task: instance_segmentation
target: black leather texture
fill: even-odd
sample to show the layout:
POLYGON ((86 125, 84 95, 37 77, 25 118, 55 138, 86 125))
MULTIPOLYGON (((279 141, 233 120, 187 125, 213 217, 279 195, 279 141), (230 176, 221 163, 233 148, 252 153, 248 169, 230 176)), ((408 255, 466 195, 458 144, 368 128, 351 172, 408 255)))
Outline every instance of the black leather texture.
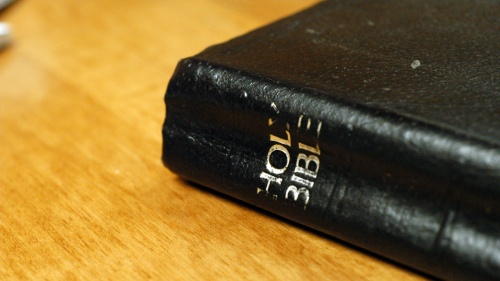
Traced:
POLYGON ((214 46, 195 56, 180 62, 169 84, 166 96, 167 115, 163 129, 163 161, 168 168, 185 178, 234 197, 440 278, 455 280, 499 280, 500 273, 500 3, 495 1, 327 1, 302 12, 222 44, 214 46))

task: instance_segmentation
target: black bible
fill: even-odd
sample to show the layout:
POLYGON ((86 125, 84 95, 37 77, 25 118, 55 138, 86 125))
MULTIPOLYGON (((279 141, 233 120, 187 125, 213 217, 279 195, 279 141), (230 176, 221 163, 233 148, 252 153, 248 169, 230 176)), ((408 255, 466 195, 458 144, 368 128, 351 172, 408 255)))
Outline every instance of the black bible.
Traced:
POLYGON ((213 46, 195 56, 181 60, 169 84, 165 98, 168 113, 163 128, 163 162, 172 171, 184 178, 228 195, 439 278, 458 280, 500 280, 500 4, 497 0, 459 1, 360 1, 325 1, 304 11, 219 45, 213 46))

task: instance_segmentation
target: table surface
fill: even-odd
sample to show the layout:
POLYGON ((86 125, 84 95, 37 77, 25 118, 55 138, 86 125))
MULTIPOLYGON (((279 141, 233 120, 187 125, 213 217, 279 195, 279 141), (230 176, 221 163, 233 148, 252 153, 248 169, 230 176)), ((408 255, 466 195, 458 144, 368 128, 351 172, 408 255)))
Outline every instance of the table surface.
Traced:
POLYGON ((0 53, 0 273, 0 278, 45 279, 234 279, 385 280, 422 280, 422 276, 340 242, 187 183, 163 167, 161 161, 161 128, 165 112, 163 97, 168 81, 179 59, 192 55, 213 44, 219 43, 312 5, 315 1, 294 0, 238 1, 210 0, 168 1, 162 0, 134 1, 130 0, 72 1, 63 0, 41 1, 20 0, 0 14, 0 20, 12 24, 14 43, 0 53))

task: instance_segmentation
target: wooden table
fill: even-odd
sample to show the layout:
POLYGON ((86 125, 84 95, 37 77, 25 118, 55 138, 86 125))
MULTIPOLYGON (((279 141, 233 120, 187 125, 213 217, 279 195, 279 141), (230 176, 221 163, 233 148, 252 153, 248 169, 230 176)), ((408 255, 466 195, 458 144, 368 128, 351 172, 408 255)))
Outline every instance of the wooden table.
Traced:
POLYGON ((224 41, 311 5, 315 2, 302 0, 234 1, 211 0, 167 1, 163 0, 133 1, 129 0, 113 1, 21 0, 0 14, 0 20, 12 24, 15 43, 0 54, 0 278, 13 279, 195 279, 370 280, 410 280, 423 278, 414 273, 352 247, 187 183, 163 167, 161 161, 161 128, 164 116, 163 94, 178 59, 197 53, 207 46, 224 41))

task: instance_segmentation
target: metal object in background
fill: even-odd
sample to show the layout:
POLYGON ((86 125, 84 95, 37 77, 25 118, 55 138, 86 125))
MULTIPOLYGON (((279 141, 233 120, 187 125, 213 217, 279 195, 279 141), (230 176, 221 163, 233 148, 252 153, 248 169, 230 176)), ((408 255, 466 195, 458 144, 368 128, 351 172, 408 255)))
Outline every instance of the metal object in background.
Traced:
POLYGON ((9 25, 5 23, 1 23, 0 21, 0 50, 4 49, 5 48, 10 44, 11 40, 11 30, 9 25))
MULTIPOLYGON (((0 50, 4 49, 5 48, 10 44, 11 40, 11 29, 9 25, 5 23, 1 22, 0 23, 0 50)), ((14 2, 14 0, 0 0, 0 11, 1 11, 14 2)))
POLYGON ((4 9, 6 7, 15 1, 13 0, 0 0, 0 10, 4 9))

